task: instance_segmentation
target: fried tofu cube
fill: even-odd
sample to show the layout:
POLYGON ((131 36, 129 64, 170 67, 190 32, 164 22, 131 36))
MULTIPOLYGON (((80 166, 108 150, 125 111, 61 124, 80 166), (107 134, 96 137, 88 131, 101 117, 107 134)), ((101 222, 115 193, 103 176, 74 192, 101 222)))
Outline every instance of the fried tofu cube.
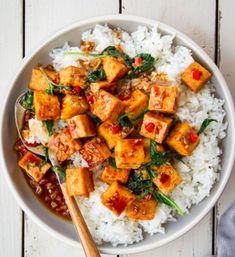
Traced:
POLYGON ((59 74, 60 78, 60 83, 65 86, 71 86, 75 87, 78 86, 82 88, 86 87, 86 84, 85 84, 88 73, 87 73, 86 69, 78 67, 72 66, 70 66, 60 70, 59 74))
POLYGON ((68 127, 69 130, 72 137, 72 138, 76 139, 77 138, 81 138, 95 136, 96 134, 96 129, 93 123, 93 122, 89 116, 85 114, 81 114, 83 115, 77 115, 73 117, 67 121, 68 127))
POLYGON ((24 155, 19 161, 18 163, 20 167, 26 171, 36 182, 39 182, 48 170, 50 169, 51 165, 48 163, 43 163, 43 159, 35 155, 28 151, 24 155))
POLYGON ((140 114, 141 113, 146 109, 148 102, 148 96, 139 90, 135 90, 131 93, 131 97, 127 100, 124 101, 125 107, 126 105, 125 111, 128 115, 128 117, 133 118, 140 114))
POLYGON ((89 197, 90 192, 93 192, 94 190, 94 185, 92 175, 88 168, 82 167, 78 167, 80 168, 70 168, 66 169, 66 187, 69 195, 72 196, 80 196, 89 197))
POLYGON ((84 96, 74 95, 70 95, 68 94, 64 96, 62 100, 62 104, 61 119, 65 119, 64 120, 71 118, 76 115, 85 113, 86 112, 89 110, 89 106, 84 96))
POLYGON ((197 62, 193 62, 183 73, 181 77, 182 81, 194 92, 197 93, 208 81, 212 76, 212 74, 197 62))
POLYGON ((59 134, 51 136, 48 143, 48 147, 56 156, 59 161, 64 161, 70 157, 73 154, 78 151, 81 147, 81 143, 78 141, 72 138, 68 128, 63 129, 59 134))
POLYGON ((134 201, 133 201, 127 206, 126 211, 126 215, 131 219, 135 221, 138 220, 151 220, 155 217, 156 211, 157 202, 154 200, 135 199, 134 201))
POLYGON ((159 189, 161 191, 165 194, 168 194, 173 191, 174 188, 182 182, 182 179, 180 175, 174 168, 171 164, 165 164, 158 167, 155 167, 154 170, 156 171, 157 175, 154 179, 153 177, 153 182, 159 189))
POLYGON ((171 148, 180 154, 184 156, 190 156, 195 148, 196 148, 200 141, 200 139, 198 135, 197 134, 196 129, 192 127, 186 122, 182 122, 182 123, 177 124, 172 130, 170 134, 167 138, 166 140, 166 144, 171 148))
POLYGON ((100 90, 98 94, 96 94, 92 95, 92 96, 94 100, 91 104, 90 102, 91 107, 91 111, 103 121, 107 120, 108 119, 111 121, 116 121, 120 115, 124 112, 125 106, 118 98, 107 92, 103 90, 100 90))
POLYGON ((104 122, 98 127, 98 133, 100 137, 104 138, 109 148, 111 149, 116 145, 119 140, 123 139, 127 136, 132 132, 132 128, 125 127, 121 127, 118 123, 113 123, 108 120, 104 122))
POLYGON ((51 95, 41 92, 34 91, 34 99, 33 103, 34 103, 35 114, 37 119, 40 120, 56 120, 60 118, 60 104, 59 100, 57 96, 51 95))
POLYGON ((28 86, 30 90, 45 92, 47 88, 48 90, 49 85, 48 83, 48 79, 55 83, 58 83, 59 81, 59 77, 57 72, 50 68, 34 67, 36 68, 33 68, 30 82, 28 86))
POLYGON ((130 168, 135 169, 139 168, 144 161, 144 143, 142 139, 125 139, 118 141, 116 146, 115 149, 115 157, 117 168, 130 168))
POLYGON ((165 113, 173 114, 175 113, 177 108, 178 94, 178 88, 175 86, 165 86, 153 85, 150 92, 149 104, 148 109, 151 111, 155 111, 165 113))
MULTIPOLYGON (((148 163, 151 162, 150 149, 150 139, 146 138, 143 139, 144 143, 144 152, 145 156, 144 163, 148 163)), ((163 145, 159 144, 157 144, 156 147, 157 152, 163 153, 164 151, 165 153, 165 149, 163 145)))
POLYGON ((80 153, 81 153, 85 161, 88 163, 89 167, 94 167, 101 164, 102 163, 108 158, 111 156, 111 153, 109 149, 105 143, 104 140, 98 137, 97 137, 85 143, 81 149, 80 148, 80 153))
POLYGON ((149 138, 155 141, 160 144, 162 143, 166 136, 169 130, 170 126, 172 122, 172 119, 168 117, 163 116, 159 114, 156 114, 149 112, 144 115, 144 117, 143 122, 141 127, 140 134, 145 137, 149 138))
POLYGON ((115 89, 116 85, 116 83, 110 83, 107 81, 96 81, 98 82, 91 83, 90 86, 91 91, 95 93, 99 91, 101 89, 106 89, 104 90, 113 91, 111 90, 115 89))
POLYGON ((108 184, 112 184, 112 182, 117 181, 119 181, 121 183, 127 183, 130 173, 130 169, 118 169, 113 167, 108 163, 106 163, 105 167, 102 173, 101 178, 102 181, 108 184))
POLYGON ((128 68, 125 64, 125 63, 118 59, 111 56, 106 56, 102 58, 103 68, 107 78, 107 81, 110 82, 118 81, 120 79, 125 76, 129 69, 128 68))
POLYGON ((119 183, 119 182, 116 181, 112 183, 108 188, 101 196, 101 200, 103 204, 104 205, 109 209, 117 216, 119 216, 125 209, 129 203, 135 199, 135 196, 126 188, 119 183))

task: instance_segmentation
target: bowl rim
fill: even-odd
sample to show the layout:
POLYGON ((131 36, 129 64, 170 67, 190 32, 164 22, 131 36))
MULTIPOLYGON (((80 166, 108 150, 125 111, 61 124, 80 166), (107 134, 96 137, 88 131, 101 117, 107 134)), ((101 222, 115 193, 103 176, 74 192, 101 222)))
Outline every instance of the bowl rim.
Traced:
MULTIPOLYGON (((183 41, 190 45, 190 48, 205 60, 210 67, 223 89, 228 108, 228 113, 234 113, 234 106, 231 94, 227 85, 221 73, 216 65, 205 51, 186 35, 166 24, 152 19, 130 15, 117 14, 115 15, 109 15, 99 16, 77 21, 63 27, 43 41, 39 42, 35 48, 22 60, 18 66, 18 69, 11 81, 7 94, 4 100, 0 118, 1 120, 0 154, 1 153, 0 160, 4 176, 11 191, 20 206, 34 222, 50 234, 63 241, 64 242, 77 247, 82 248, 80 242, 69 238, 67 236, 63 235, 41 220, 40 217, 29 208, 14 186, 11 180, 11 177, 7 170, 7 165, 4 158, 3 141, 4 134, 3 127, 3 122, 5 114, 4 110, 6 107, 13 89, 13 86, 29 61, 49 43, 53 41, 58 37, 78 27, 86 25, 90 23, 100 23, 120 21, 143 23, 147 26, 151 26, 156 25, 170 34, 174 34, 183 41)), ((231 137, 231 149, 229 161, 227 164, 227 169, 223 178, 223 180, 220 180, 220 184, 214 194, 209 196, 211 199, 206 208, 201 211, 188 225, 183 227, 172 235, 168 237, 155 242, 150 243, 146 245, 138 245, 138 243, 133 244, 134 247, 130 248, 118 248, 120 247, 107 248, 101 245, 99 248, 103 254, 128 254, 146 251, 162 246, 180 237, 196 225, 212 208, 222 193, 229 178, 232 170, 235 153, 235 130, 232 130, 231 137)), ((234 115, 230 115, 229 126, 235 127, 235 119, 234 115)))

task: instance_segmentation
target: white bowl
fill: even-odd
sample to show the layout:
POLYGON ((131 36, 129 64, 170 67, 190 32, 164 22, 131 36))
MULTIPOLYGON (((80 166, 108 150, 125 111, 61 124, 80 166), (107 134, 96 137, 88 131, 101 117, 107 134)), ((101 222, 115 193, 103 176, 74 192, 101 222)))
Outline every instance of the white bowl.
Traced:
POLYGON ((186 36, 173 28, 159 22, 139 17, 120 15, 111 15, 109 16, 97 17, 77 22, 62 29, 48 40, 40 45, 36 50, 23 60, 16 75, 10 85, 5 88, 11 88, 5 101, 2 113, 1 134, 1 153, 2 171, 10 188, 22 209, 39 225, 54 236, 65 242, 75 246, 81 247, 72 224, 70 224, 58 218, 37 201, 33 193, 27 184, 22 173, 19 170, 17 163, 17 157, 13 149, 16 137, 16 130, 14 122, 14 104, 16 99, 20 93, 26 90, 32 69, 37 63, 46 64, 50 62, 48 52, 52 49, 63 45, 65 41, 69 41, 73 45, 79 44, 82 32, 92 27, 96 24, 108 24, 112 26, 119 27, 130 32, 134 31, 138 25, 152 26, 158 24, 159 30, 164 34, 176 34, 175 43, 187 46, 192 50, 194 58, 211 70, 213 74, 212 80, 216 87, 217 95, 221 98, 225 99, 225 103, 224 107, 227 113, 226 118, 229 124, 227 132, 227 136, 223 141, 222 147, 223 151, 221 176, 220 179, 214 186, 209 197, 204 200, 198 205, 193 207, 190 213, 176 222, 169 222, 166 226, 166 234, 159 234, 151 236, 146 235, 144 240, 124 248, 123 246, 113 247, 109 244, 101 245, 100 249, 102 253, 113 254, 127 254, 145 251, 161 246, 177 238, 189 230, 205 216, 215 204, 222 192, 229 178, 234 160, 235 146, 235 125, 233 101, 226 83, 218 68, 210 58, 199 46, 186 36))

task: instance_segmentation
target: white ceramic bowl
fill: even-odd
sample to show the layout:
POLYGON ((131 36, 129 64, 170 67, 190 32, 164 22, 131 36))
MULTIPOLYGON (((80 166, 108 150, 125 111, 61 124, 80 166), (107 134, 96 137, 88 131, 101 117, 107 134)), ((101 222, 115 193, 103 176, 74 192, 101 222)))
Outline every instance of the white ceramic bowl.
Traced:
POLYGON ((220 180, 214 186, 209 197, 204 200, 198 205, 193 207, 190 213, 176 222, 169 222, 166 227, 166 235, 159 234, 152 236, 146 235, 144 240, 139 243, 134 244, 127 247, 120 246, 116 247, 106 244, 100 247, 101 252, 109 254, 126 254, 146 251, 165 244, 177 238, 189 230, 202 219, 215 204, 222 192, 229 178, 234 159, 235 147, 235 130, 234 109, 232 99, 228 88, 225 81, 217 67, 207 54, 196 44, 190 39, 183 34, 168 26, 159 22, 139 17, 119 15, 113 15, 101 17, 93 18, 77 22, 67 27, 62 29, 48 40, 40 45, 36 50, 23 60, 16 75, 10 85, 5 87, 10 89, 3 106, 1 125, 1 151, 2 171, 5 175, 6 180, 14 195, 22 209, 39 225, 54 236, 67 243, 80 247, 76 234, 72 225, 55 216, 37 201, 31 190, 25 180, 17 165, 17 157, 13 149, 16 136, 16 130, 14 122, 14 104, 17 97, 20 93, 26 90, 32 68, 38 63, 47 64, 51 61, 47 53, 52 49, 63 45, 65 41, 69 41, 73 45, 79 44, 82 32, 92 27, 96 24, 108 24, 112 26, 119 27, 130 32, 134 31, 138 25, 145 25, 150 26, 158 24, 160 31, 164 34, 176 34, 175 43, 187 46, 192 50, 194 58, 211 70, 213 74, 212 80, 216 87, 217 94, 220 98, 225 99, 225 103, 224 107, 227 113, 226 119, 229 123, 227 132, 227 136, 223 141, 222 147, 223 151, 222 162, 222 168, 220 180))

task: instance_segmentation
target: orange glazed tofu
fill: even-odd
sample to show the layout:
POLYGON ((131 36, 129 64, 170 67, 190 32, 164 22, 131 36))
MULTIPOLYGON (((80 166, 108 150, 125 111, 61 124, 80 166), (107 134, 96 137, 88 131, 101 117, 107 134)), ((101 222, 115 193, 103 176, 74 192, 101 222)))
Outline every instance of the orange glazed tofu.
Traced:
POLYGON ((76 139, 77 138, 81 138, 95 136, 96 134, 96 129, 93 123, 93 122, 89 116, 85 114, 81 114, 83 115, 78 115, 71 118, 72 119, 67 120, 68 128, 72 137, 72 138, 76 139))
POLYGON ((34 91, 34 98, 33 102, 35 111, 36 118, 39 120, 56 120, 60 118, 60 104, 59 100, 57 96, 51 95, 41 92, 34 91))
POLYGON ((140 91, 141 90, 136 90, 131 93, 131 96, 128 100, 124 101, 124 103, 126 107, 125 111, 131 119, 135 117, 141 113, 146 109, 148 102, 148 96, 140 91))
POLYGON ((208 81, 212 76, 212 74, 197 62, 193 62, 183 73, 181 77, 182 81, 194 92, 197 93, 208 81))
POLYGON ((129 69, 128 68, 122 60, 115 58, 111 56, 106 56, 102 58, 103 68, 106 75, 107 81, 111 83, 112 82, 119 80, 123 77, 125 76, 129 69))
POLYGON ((73 66, 70 66, 63 69, 59 72, 60 79, 60 83, 63 85, 68 86, 74 86, 74 87, 78 86, 82 88, 86 87, 85 83, 87 75, 88 75, 86 70, 83 68, 81 68, 73 66))
POLYGON ((116 181, 112 183, 105 192, 101 195, 101 199, 102 203, 116 215, 119 216, 125 209, 129 203, 135 199, 135 196, 126 188, 119 183, 119 182, 116 181))
POLYGON ((57 135, 53 135, 49 140, 48 144, 48 148, 54 153, 59 161, 63 161, 67 159, 73 154, 78 151, 81 147, 81 143, 78 141, 72 138, 72 137, 68 129, 69 128, 66 128, 58 134, 57 135))
POLYGON ((172 122, 172 119, 168 117, 163 116, 159 114, 156 114, 149 112, 148 113, 144 115, 144 117, 140 132, 141 135, 145 137, 149 138, 155 141, 160 144, 162 143, 166 136, 169 130, 170 126, 172 122))
POLYGON ((85 113, 86 112, 89 110, 89 106, 84 96, 72 95, 67 94, 62 100, 62 104, 61 119, 65 119, 64 120, 71 118, 76 115, 85 113))
POLYGON ((111 149, 116 145, 119 140, 123 139, 127 136, 132 132, 132 129, 127 127, 121 127, 118 123, 114 123, 107 120, 108 121, 103 122, 98 128, 98 133, 101 137, 105 139, 106 142, 110 149, 111 149))
POLYGON ((31 79, 29 84, 28 87, 32 90, 45 92, 48 87, 49 87, 48 83, 48 79, 55 83, 57 83, 59 82, 59 78, 58 73, 54 71, 55 70, 49 68, 35 67, 32 71, 31 79))
POLYGON ((115 157, 117 168, 129 168, 136 169, 140 167, 142 163, 144 163, 145 156, 144 155, 144 143, 142 139, 124 139, 119 141, 118 141, 116 146, 115 149, 115 157))
POLYGON ((105 143, 104 140, 98 137, 95 138, 85 143, 81 149, 80 148, 80 153, 81 153, 85 161, 88 163, 89 167, 94 167, 100 164, 110 157, 111 153, 109 149, 105 143))
POLYGON ((193 150, 196 148, 200 141, 200 139, 195 129, 192 127, 186 122, 181 122, 183 123, 180 123, 175 126, 166 140, 166 144, 180 154, 184 156, 188 156, 192 154, 193 150))
POLYGON ((66 187, 69 195, 72 196, 80 196, 89 197, 90 192, 93 192, 94 190, 94 185, 92 175, 88 168, 82 167, 78 167, 80 168, 70 168, 66 169, 66 187))
POLYGON ((26 152, 22 158, 20 159, 18 163, 20 167, 26 171, 36 182, 39 182, 48 170, 50 169, 51 165, 48 163, 43 163, 43 159, 35 155, 30 152, 26 152))
POLYGON ((182 182, 182 179, 178 172, 176 171, 172 165, 168 164, 165 164, 158 167, 155 167, 154 170, 156 171, 157 175, 154 179, 153 177, 153 182, 159 189, 161 191, 165 194, 168 194, 173 191, 174 188, 182 182))
POLYGON ((126 215, 130 218, 135 221, 138 220, 151 220, 155 217, 157 202, 154 200, 148 200, 140 199, 136 199, 129 204, 126 209, 126 215))
POLYGON ((106 183, 110 184, 115 181, 118 181, 122 183, 126 183, 128 180, 130 173, 130 169, 118 169, 113 167, 108 163, 107 162, 101 176, 101 180, 106 183))
POLYGON ((98 94, 96 94, 92 95, 88 96, 88 100, 91 106, 91 111, 103 121, 107 120, 108 119, 111 121, 116 121, 120 115, 124 112, 125 106, 118 98, 107 92, 103 90, 100 90, 98 94), (89 99, 92 96, 93 98, 92 103, 89 99))
POLYGON ((174 114, 176 112, 178 96, 178 90, 176 86, 163 86, 156 85, 152 86, 150 94, 149 105, 148 109, 151 111, 163 112, 164 113, 174 114))
POLYGON ((116 83, 110 83, 107 81, 97 81, 99 82, 92 83, 90 84, 90 88, 93 93, 94 91, 94 93, 99 91, 101 89, 105 89, 109 91, 115 88, 116 87, 116 83))

